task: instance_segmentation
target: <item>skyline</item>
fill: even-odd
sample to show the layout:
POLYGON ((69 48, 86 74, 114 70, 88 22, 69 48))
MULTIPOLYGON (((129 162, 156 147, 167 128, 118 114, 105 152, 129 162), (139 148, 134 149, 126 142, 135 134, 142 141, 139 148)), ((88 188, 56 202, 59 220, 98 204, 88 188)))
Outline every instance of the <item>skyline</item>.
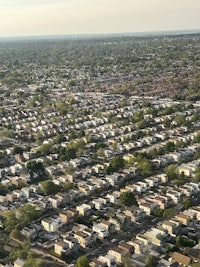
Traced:
POLYGON ((0 30, 0 37, 21 36, 59 35, 94 34, 102 34, 130 32, 147 32, 168 31, 200 29, 200 19, 199 15, 200 9, 200 0, 178 0, 174 1, 170 0, 166 1, 162 0, 124 0, 123 2, 119 0, 42 0, 0 0, 0 22, 2 26, 0 30))

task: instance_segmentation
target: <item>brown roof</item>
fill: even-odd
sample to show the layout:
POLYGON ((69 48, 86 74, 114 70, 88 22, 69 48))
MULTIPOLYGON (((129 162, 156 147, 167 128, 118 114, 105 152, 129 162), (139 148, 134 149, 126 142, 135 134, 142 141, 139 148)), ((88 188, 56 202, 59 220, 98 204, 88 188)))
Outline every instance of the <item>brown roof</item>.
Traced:
POLYGON ((177 218, 189 219, 188 218, 190 217, 188 215, 181 213, 180 212, 177 216, 177 218))
POLYGON ((92 263, 95 263, 92 265, 100 267, 101 265, 102 267, 105 266, 105 263, 104 263, 99 260, 95 258, 95 259, 92 260, 92 263))
POLYGON ((134 248, 133 246, 125 242, 123 242, 119 244, 118 247, 126 251, 130 252, 130 250, 134 248))
POLYGON ((111 226, 112 223, 109 222, 105 220, 102 220, 101 223, 107 226, 111 226))
POLYGON ((163 202, 165 199, 164 198, 160 196, 157 196, 153 199, 163 202))
POLYGON ((118 247, 113 247, 109 250, 112 251, 114 251, 120 254, 124 254, 124 250, 118 247))
POLYGON ((190 266, 189 265, 191 261, 191 258, 180 253, 176 252, 175 251, 172 255, 172 261, 175 262, 179 262, 177 263, 182 264, 186 266, 190 266))
POLYGON ((80 236, 83 238, 87 237, 88 235, 86 233, 79 231, 76 233, 74 234, 80 236))

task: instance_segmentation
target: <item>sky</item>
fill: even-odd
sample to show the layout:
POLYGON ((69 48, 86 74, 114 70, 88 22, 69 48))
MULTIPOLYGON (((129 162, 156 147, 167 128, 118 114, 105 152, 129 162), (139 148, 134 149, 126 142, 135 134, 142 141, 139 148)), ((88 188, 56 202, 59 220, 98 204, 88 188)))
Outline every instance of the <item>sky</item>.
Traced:
POLYGON ((200 0, 0 0, 0 37, 9 36, 22 36, 45 35, 76 34, 86 34, 136 32, 161 31, 176 30, 200 29, 200 0))

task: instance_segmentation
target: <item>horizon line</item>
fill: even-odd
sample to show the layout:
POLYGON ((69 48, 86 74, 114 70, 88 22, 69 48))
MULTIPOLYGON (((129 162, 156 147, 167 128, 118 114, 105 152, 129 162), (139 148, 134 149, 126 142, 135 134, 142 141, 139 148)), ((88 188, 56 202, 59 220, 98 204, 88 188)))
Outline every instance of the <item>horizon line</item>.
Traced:
POLYGON ((40 38, 48 38, 71 37, 78 38, 76 37, 92 36, 90 37, 97 36, 109 36, 113 35, 120 36, 125 34, 128 35, 139 35, 139 36, 151 34, 157 34, 159 35, 172 33, 176 34, 183 33, 200 33, 200 28, 197 28, 193 29, 183 29, 163 30, 142 31, 128 32, 122 32, 96 33, 74 33, 66 34, 68 33, 52 34, 45 34, 21 35, 16 35, 0 36, 0 39, 21 39, 40 38))

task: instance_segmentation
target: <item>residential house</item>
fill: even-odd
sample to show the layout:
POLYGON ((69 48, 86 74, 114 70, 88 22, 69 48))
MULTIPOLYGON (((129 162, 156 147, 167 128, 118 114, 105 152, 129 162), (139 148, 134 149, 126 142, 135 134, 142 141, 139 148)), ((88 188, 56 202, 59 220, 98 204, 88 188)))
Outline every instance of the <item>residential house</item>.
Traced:
POLYGON ((108 181, 110 185, 114 186, 119 184, 123 179, 123 176, 121 174, 117 173, 112 173, 114 174, 108 175, 106 176, 106 180, 108 181))
POLYGON ((197 207, 190 207, 188 210, 194 213, 196 217, 197 220, 200 221, 200 206, 195 206, 197 207))
POLYGON ((166 232, 160 229, 156 228, 152 228, 146 232, 145 235, 149 240, 152 244, 157 246, 160 247, 162 246, 164 242, 164 238, 166 237, 166 232))
POLYGON ((167 174, 161 173, 163 174, 159 174, 155 176, 159 179, 160 183, 160 184, 164 184, 168 182, 168 178, 167 174))
POLYGON ((33 190, 29 187, 23 187, 22 189, 21 187, 22 194, 27 198, 31 197, 32 194, 33 196, 33 190))
POLYGON ((64 241, 60 240, 62 241, 56 241, 54 245, 54 249, 55 253, 59 255, 60 256, 63 254, 68 255, 70 253, 70 249, 68 245, 68 243, 67 245, 64 241))
POLYGON ((107 225, 106 225, 103 223, 97 223, 99 224, 94 224, 93 227, 93 231, 94 231, 98 234, 98 238, 100 239, 104 239, 104 238, 109 236, 109 233, 107 225))
POLYGON ((21 231, 21 234, 25 236, 25 237, 31 239, 29 240, 34 240, 37 236, 38 235, 36 229, 30 226, 28 226, 24 227, 21 231))
POLYGON ((45 230, 49 232, 55 232, 59 230, 59 229, 62 225, 61 219, 59 217, 56 217, 52 218, 45 218, 41 220, 41 224, 43 225, 44 229, 45 230))
POLYGON ((106 227, 106 229, 109 233, 110 234, 114 232, 115 232, 115 227, 111 222, 104 220, 103 221, 102 219, 101 224, 106 227))
POLYGON ((183 192, 181 190, 177 189, 171 189, 171 188, 167 190, 166 195, 167 196, 171 198, 174 203, 174 204, 178 204, 180 201, 183 194, 183 192))
POLYGON ((58 197, 54 195, 51 196, 50 195, 48 199, 51 204, 53 208, 58 208, 59 204, 60 206, 60 201, 58 197))
POLYGON ((134 252, 134 246, 131 245, 131 244, 124 242, 120 242, 118 246, 119 248, 124 250, 127 254, 127 255, 131 256, 134 252))
POLYGON ((7 202, 7 196, 4 196, 0 195, 0 203, 2 203, 6 204, 7 202))
POLYGON ((123 258, 126 254, 127 255, 129 254, 124 250, 118 247, 112 247, 114 248, 110 248, 108 254, 113 255, 111 256, 115 257, 117 263, 122 264, 123 258))
POLYGON ((93 267, 107 267, 107 265, 108 267, 107 262, 104 262, 99 259, 95 259, 97 258, 93 259, 90 263, 90 266, 93 267))
POLYGON ((58 205, 60 204, 61 205, 65 205, 68 201, 69 203, 69 196, 67 192, 65 193, 59 192, 54 196, 57 197, 59 202, 58 205))
POLYGON ((113 224, 115 228, 115 231, 119 231, 122 230, 123 226, 122 220, 121 222, 120 219, 115 216, 116 217, 110 217, 109 222, 113 224))
POLYGON ((181 160, 181 153, 179 152, 172 152, 168 154, 170 158, 171 157, 173 160, 173 161, 177 162, 181 160))
POLYGON ((14 267, 23 267, 25 263, 25 260, 17 258, 19 259, 15 260, 14 265, 14 267))
POLYGON ((191 259, 191 258, 182 254, 177 252, 173 252, 171 257, 171 261, 172 263, 176 263, 180 264, 177 266, 186 267, 190 266, 192 260, 191 259))
POLYGON ((188 248, 190 247, 186 248, 184 252, 187 256, 191 258, 193 262, 198 263, 200 263, 200 250, 195 248, 188 248))
POLYGON ((158 203, 159 208, 161 209, 165 209, 168 205, 169 201, 169 197, 167 197, 158 195, 153 198, 153 203, 154 201, 157 205, 158 203))
POLYGON ((136 239, 142 242, 143 242, 144 246, 147 247, 148 246, 150 242, 148 237, 145 236, 147 235, 141 234, 137 234, 136 237, 136 239))
POLYGON ((78 211, 74 209, 69 209, 71 210, 61 210, 59 213, 59 217, 60 217, 63 224, 69 223, 73 223, 75 218, 78 214, 78 211))
POLYGON ((98 234, 96 232, 89 228, 85 228, 84 230, 83 228, 83 232, 87 234, 89 237, 90 235, 90 243, 92 243, 96 242, 97 238, 98 238, 98 234))
POLYGON ((116 219, 117 217, 119 221, 122 228, 128 226, 126 225, 130 223, 130 218, 125 215, 124 212, 123 212, 119 210, 117 210, 116 215, 116 219))
POLYGON ((109 202, 114 204, 118 203, 119 199, 121 193, 119 191, 115 191, 111 193, 106 195, 106 197, 109 201, 109 202))
POLYGON ((126 207, 125 211, 124 212, 126 216, 130 217, 131 221, 132 222, 136 222, 142 220, 146 215, 146 214, 143 209, 142 209, 138 207, 133 206, 131 207, 126 207))
POLYGON ((63 241, 67 244, 71 251, 76 251, 78 247, 77 239, 73 238, 75 237, 69 236, 65 235, 67 236, 63 236, 63 241))
POLYGON ((79 213, 79 215, 88 216, 90 215, 91 211, 91 206, 87 204, 84 203, 78 206, 76 206, 76 208, 79 213))
POLYGON ((135 240, 128 241, 127 243, 134 247, 134 253, 137 254, 142 254, 143 252, 144 247, 144 243, 140 240, 139 239, 135 239, 135 240))
POLYGON ((166 220, 162 222, 162 226, 164 230, 165 228, 170 235, 175 237, 176 235, 177 230, 176 232, 177 228, 178 229, 176 224, 171 221, 167 220, 166 220))
POLYGON ((191 217, 190 216, 183 213, 179 213, 175 218, 181 222, 183 222, 181 223, 187 226, 189 226, 189 225, 191 221, 191 217))
POLYGON ((94 203, 95 209, 100 210, 102 210, 106 203, 107 202, 106 199, 100 198, 92 200, 93 205, 94 203))
POLYGON ((152 214, 153 210, 157 207, 159 206, 157 205, 159 204, 155 203, 149 201, 147 202, 143 202, 139 204, 139 208, 143 209, 146 214, 148 215, 152 214))
POLYGON ((91 238, 91 236, 82 231, 77 231, 79 232, 74 233, 74 237, 77 241, 81 247, 86 248, 92 243, 91 238))
POLYGON ((7 194, 6 197, 7 201, 11 202, 10 203, 14 202, 16 197, 13 192, 11 192, 7 194))
POLYGON ((117 267, 116 261, 114 256, 113 256, 109 254, 108 254, 104 256, 101 256, 97 259, 101 262, 104 263, 106 267, 117 267))
POLYGON ((178 166, 178 173, 181 174, 183 173, 185 176, 191 177, 193 172, 192 168, 186 164, 180 164, 182 165, 178 166))

